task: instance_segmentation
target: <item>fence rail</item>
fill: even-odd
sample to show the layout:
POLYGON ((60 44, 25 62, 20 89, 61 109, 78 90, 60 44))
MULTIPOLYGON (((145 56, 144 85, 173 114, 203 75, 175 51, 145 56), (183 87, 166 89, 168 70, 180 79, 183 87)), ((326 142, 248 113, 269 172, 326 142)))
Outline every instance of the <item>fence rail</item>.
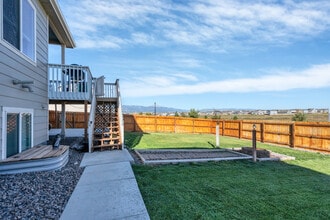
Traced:
MULTIPOLYGON (((219 123, 220 129, 220 134, 223 136, 229 136, 239 138, 248 139, 252 139, 252 126, 256 124, 257 138, 258 142, 271 143, 289 146, 295 148, 301 148, 326 152, 330 152, 330 122, 294 122, 247 120, 220 120, 202 119, 179 117, 156 116, 134 115, 124 115, 124 125, 125 131, 142 132, 158 132, 181 133, 215 134, 215 127, 217 123, 219 123)), ((70 116, 75 121, 67 121, 67 126, 72 125, 75 127, 83 125, 83 113, 73 113, 80 116, 70 116)), ((49 117, 50 119, 50 123, 54 126, 59 124, 54 121, 56 112, 50 111, 49 117)), ((69 116, 66 120, 70 120, 69 116)))

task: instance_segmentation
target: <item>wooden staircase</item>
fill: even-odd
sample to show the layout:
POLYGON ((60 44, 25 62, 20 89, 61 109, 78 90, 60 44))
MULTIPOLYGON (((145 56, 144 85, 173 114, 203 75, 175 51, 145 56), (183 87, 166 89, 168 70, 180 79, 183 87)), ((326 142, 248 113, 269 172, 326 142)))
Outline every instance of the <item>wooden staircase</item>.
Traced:
POLYGON ((93 146, 93 150, 105 150, 122 149, 121 137, 120 122, 118 111, 118 100, 114 99, 97 98, 97 101, 95 111, 94 131, 93 146))

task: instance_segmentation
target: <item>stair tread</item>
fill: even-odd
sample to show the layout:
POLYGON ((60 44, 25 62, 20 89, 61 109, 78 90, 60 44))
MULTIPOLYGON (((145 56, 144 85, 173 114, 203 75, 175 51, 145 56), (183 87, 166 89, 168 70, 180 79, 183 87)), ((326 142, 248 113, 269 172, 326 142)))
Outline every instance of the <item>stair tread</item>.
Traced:
POLYGON ((94 150, 96 148, 102 148, 113 147, 117 147, 122 148, 121 144, 110 144, 106 145, 97 145, 93 146, 94 150))
POLYGON ((120 138, 110 138, 112 139, 108 138, 95 138, 94 141, 101 141, 99 142, 106 141, 119 141, 120 138))

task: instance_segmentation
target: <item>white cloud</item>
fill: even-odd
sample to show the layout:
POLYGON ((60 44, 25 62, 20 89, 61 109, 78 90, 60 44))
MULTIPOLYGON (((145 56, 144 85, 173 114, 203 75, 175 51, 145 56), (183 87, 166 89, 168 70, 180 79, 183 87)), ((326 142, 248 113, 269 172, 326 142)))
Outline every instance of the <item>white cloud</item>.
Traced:
POLYGON ((180 84, 176 78, 163 76, 140 79, 135 79, 134 82, 122 82, 122 92, 124 97, 143 97, 150 96, 173 95, 193 94, 212 93, 238 93, 261 92, 282 91, 286 91, 294 89, 312 89, 330 87, 330 64, 325 64, 323 65, 318 65, 302 71, 288 71, 278 72, 259 77, 253 78, 232 79, 220 81, 207 82, 191 84, 180 84))
POLYGON ((282 44, 302 38, 315 36, 329 29, 330 23, 330 4, 329 0, 301 1, 260 1, 226 0, 219 1, 209 0, 188 1, 181 5, 175 1, 146 0, 101 0, 95 1, 89 0, 62 1, 63 8, 70 27, 78 43, 78 47, 104 47, 110 47, 113 36, 123 39, 119 42, 114 42, 119 48, 131 44, 156 45, 165 46, 164 42, 177 44, 188 45, 221 51, 237 46, 242 47, 257 44, 282 44), (107 39, 91 45, 90 41, 103 38, 107 39))
POLYGON ((191 81, 198 81, 198 79, 195 75, 186 73, 175 73, 177 74, 172 74, 173 76, 179 78, 180 80, 180 78, 184 80, 191 81))

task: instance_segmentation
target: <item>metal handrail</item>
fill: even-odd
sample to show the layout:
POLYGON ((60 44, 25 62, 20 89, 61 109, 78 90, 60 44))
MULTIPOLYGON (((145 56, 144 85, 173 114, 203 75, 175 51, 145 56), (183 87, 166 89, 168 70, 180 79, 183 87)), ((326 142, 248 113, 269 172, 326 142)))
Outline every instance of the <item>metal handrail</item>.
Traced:
POLYGON ((91 101, 92 97, 92 84, 93 80, 92 75, 90 70, 88 66, 72 65, 48 64, 49 93, 48 94, 50 100, 86 100, 91 101))

